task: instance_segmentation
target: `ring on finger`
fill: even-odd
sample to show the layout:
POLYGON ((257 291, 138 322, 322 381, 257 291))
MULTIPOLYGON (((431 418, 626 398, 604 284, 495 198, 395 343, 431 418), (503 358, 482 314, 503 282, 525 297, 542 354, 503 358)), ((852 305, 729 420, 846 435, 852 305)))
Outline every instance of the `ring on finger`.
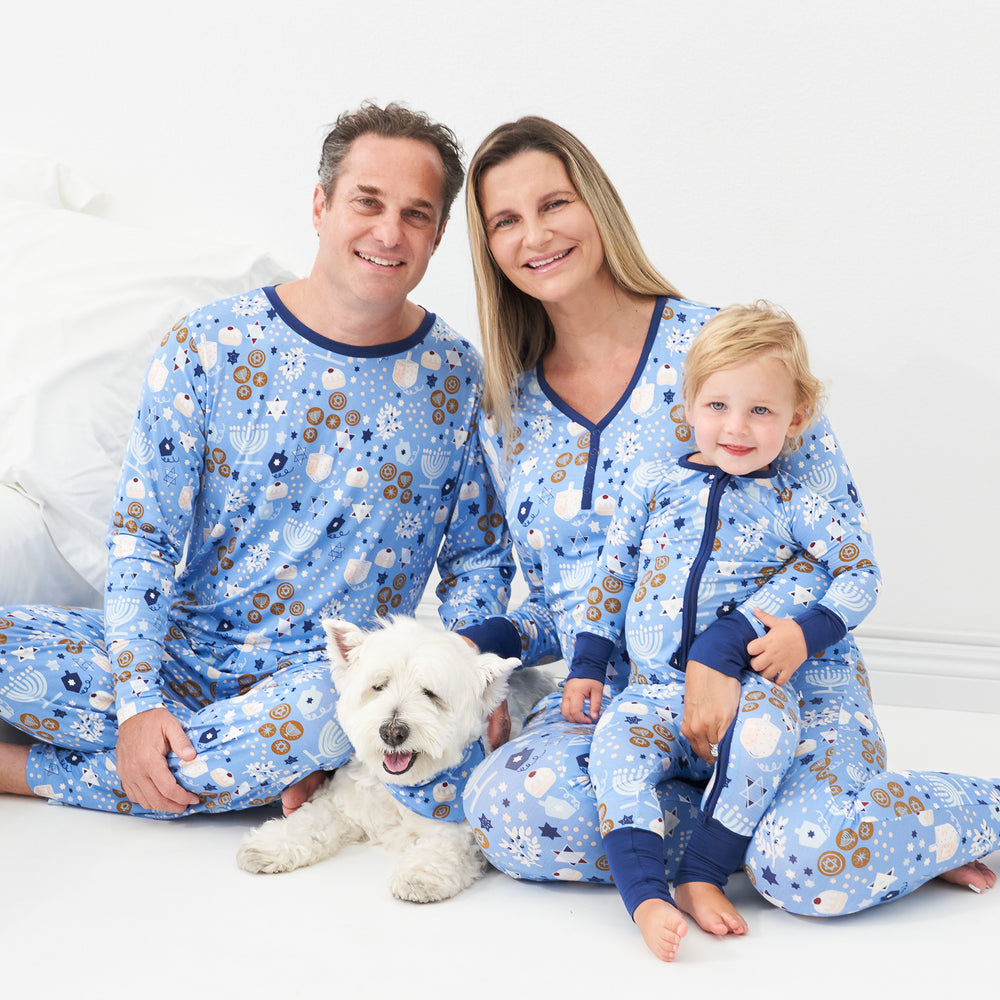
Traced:
POLYGON ((716 759, 718 758, 719 745, 716 743, 710 743, 709 746, 710 753, 713 758, 716 759))

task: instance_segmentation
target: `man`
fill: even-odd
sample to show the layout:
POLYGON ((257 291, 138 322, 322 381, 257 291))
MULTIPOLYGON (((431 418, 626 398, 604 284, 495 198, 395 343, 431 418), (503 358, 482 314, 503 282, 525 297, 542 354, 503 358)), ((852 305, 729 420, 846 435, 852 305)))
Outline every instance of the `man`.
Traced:
POLYGON ((443 620, 450 626, 469 625, 503 609, 511 573, 503 524, 472 433, 478 413, 480 369, 476 353, 441 321, 406 298, 421 278, 441 238, 463 175, 458 144, 451 131, 404 107, 367 105, 339 118, 324 143, 312 210, 319 248, 308 278, 207 305, 175 324, 151 362, 127 450, 113 517, 104 612, 35 607, 0 610, 0 717, 36 738, 30 747, 0 743, 0 791, 40 795, 66 804, 161 817, 258 805, 285 794, 285 811, 295 808, 313 786, 304 777, 342 764, 351 750, 335 719, 335 700, 324 661, 322 616, 344 617, 364 624, 377 615, 413 612, 437 555, 443 620))

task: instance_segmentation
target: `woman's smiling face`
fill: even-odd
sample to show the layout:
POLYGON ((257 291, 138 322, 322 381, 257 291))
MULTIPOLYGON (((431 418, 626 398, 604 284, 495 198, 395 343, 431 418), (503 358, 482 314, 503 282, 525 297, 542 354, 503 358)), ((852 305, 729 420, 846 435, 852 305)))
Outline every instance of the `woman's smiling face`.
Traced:
POLYGON ((534 150, 519 153, 487 171, 480 180, 479 196, 489 247, 497 264, 505 275, 517 288, 546 305, 565 303, 586 290, 605 266, 603 246, 592 213, 574 188, 560 159, 552 154, 534 150))

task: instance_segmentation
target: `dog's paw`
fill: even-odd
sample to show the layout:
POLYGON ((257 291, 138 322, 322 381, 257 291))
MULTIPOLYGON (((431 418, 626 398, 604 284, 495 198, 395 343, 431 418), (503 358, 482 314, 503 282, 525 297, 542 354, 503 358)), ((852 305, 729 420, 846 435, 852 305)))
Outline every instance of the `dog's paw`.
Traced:
POLYGON ((247 872, 272 874, 291 871, 312 863, 310 852, 301 845, 289 840, 285 829, 286 821, 277 819, 268 822, 258 829, 249 833, 237 852, 236 859, 238 867, 247 872))
POLYGON ((479 857, 458 858, 453 856, 431 857, 416 850, 403 856, 389 879, 389 890, 396 899, 421 903, 435 902, 453 897, 476 881, 484 872, 486 862, 479 857))

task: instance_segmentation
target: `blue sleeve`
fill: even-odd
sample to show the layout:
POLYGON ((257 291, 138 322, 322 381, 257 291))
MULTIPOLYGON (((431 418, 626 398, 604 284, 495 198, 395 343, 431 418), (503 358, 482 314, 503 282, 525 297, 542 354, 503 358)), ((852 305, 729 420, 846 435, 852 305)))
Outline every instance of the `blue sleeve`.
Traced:
MULTIPOLYGON (((840 618, 845 631, 855 628, 874 607, 881 579, 864 510, 851 473, 826 418, 822 418, 809 431, 799 451, 779 457, 779 470, 793 483, 778 505, 790 535, 801 551, 804 562, 813 564, 815 581, 810 587, 790 588, 783 573, 776 573, 738 608, 757 635, 764 635, 764 628, 752 613, 756 607, 774 616, 801 619, 803 612, 823 606, 826 613, 840 618)), ((816 638, 820 649, 827 648, 822 636, 829 634, 827 624, 816 638)), ((817 647, 806 637, 810 653, 817 647)), ((815 620, 809 628, 821 628, 815 620)))
POLYGON ((474 427, 466 446, 465 459, 459 481, 466 485, 455 493, 445 536, 437 558, 441 580, 435 591, 441 602, 438 612, 446 627, 458 629, 479 624, 490 617, 505 614, 510 597, 510 587, 515 571, 510 535, 494 485, 487 469, 474 427))
POLYGON ((849 629, 840 617, 821 603, 796 617, 796 622, 802 629, 809 655, 814 656, 843 638, 849 629))
POLYGON ((109 551, 105 593, 105 639, 114 666, 116 710, 119 724, 138 713, 165 706, 160 680, 177 566, 181 561, 193 518, 193 500, 185 509, 175 500, 180 495, 198 496, 207 446, 206 424, 209 404, 205 379, 190 354, 195 347, 186 326, 167 336, 155 353, 144 381, 117 490, 112 523, 107 539, 109 551), (171 427, 170 438, 185 443, 175 453, 159 442, 156 427, 171 427), (190 404, 176 407, 177 398, 190 404))
POLYGON ((758 635, 744 616, 736 614, 730 614, 715 621, 693 640, 687 659, 696 661, 729 676, 738 678, 743 669, 750 669, 750 658, 745 647, 758 635))
POLYGON ((616 644, 615 640, 602 636, 589 633, 580 633, 576 636, 574 653, 566 679, 588 679, 605 682, 608 663, 616 644))
POLYGON ((505 658, 521 657, 522 653, 521 636, 514 624, 507 617, 492 617, 483 622, 457 629, 458 634, 471 640, 481 652, 490 652, 505 658))
MULTIPOLYGON (((517 554, 521 572, 529 586, 528 596, 516 607, 506 611, 505 618, 518 637, 519 651, 512 655, 519 655, 526 666, 562 659, 563 655, 558 629, 541 582, 541 572, 532 572, 533 554, 526 546, 517 543, 517 554)), ((475 429, 479 452, 484 460, 488 476, 500 501, 499 508, 501 512, 505 509, 504 499, 509 479, 506 463, 511 460, 505 455, 502 437, 494 433, 489 416, 481 414, 475 429)), ((490 626, 490 631, 478 635, 488 644, 498 642, 496 626, 490 626)), ((481 645, 474 635, 469 635, 481 649, 487 649, 488 645, 481 645)))

